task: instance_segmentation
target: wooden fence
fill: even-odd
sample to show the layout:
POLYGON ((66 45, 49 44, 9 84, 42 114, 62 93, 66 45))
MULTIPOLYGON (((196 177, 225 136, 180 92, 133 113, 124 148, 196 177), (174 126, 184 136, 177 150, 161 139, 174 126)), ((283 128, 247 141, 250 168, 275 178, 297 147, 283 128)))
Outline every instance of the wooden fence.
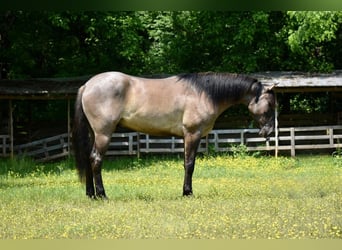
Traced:
MULTIPOLYGON (((198 151, 201 152, 209 152, 213 151, 217 152, 232 151, 234 146, 245 145, 248 151, 267 151, 272 152, 287 151, 294 157, 297 150, 316 150, 329 149, 333 150, 342 147, 342 125, 336 126, 300 127, 279 128, 278 133, 278 138, 272 137, 267 143, 264 138, 258 135, 259 129, 242 129, 214 130, 209 133, 207 137, 202 138, 198 151)), ((123 155, 135 155, 139 156, 143 153, 174 153, 183 152, 183 139, 175 137, 157 137, 134 132, 126 133, 114 133, 107 152, 108 156, 123 155)), ((19 145, 14 147, 15 154, 20 155, 26 155, 42 161, 55 159, 69 155, 71 146, 69 143, 68 133, 56 136, 47 138, 30 143, 19 145)), ((9 155, 9 136, 0 136, 2 143, 2 155, 9 155)))
POLYGON ((291 156, 295 156, 296 150, 307 150, 330 149, 336 149, 342 147, 342 125, 336 126, 330 126, 308 127, 298 127, 284 128, 280 128, 279 131, 278 144, 279 142, 278 150, 288 150, 291 152, 291 156))
POLYGON ((10 153, 10 136, 8 135, 0 135, 0 143, 1 149, 0 156, 8 156, 10 153))
POLYGON ((20 155, 24 155, 36 159, 40 161, 45 161, 52 160, 64 157, 69 155, 70 150, 68 134, 66 133, 60 135, 47 138, 24 144, 15 146, 14 148, 15 154, 20 155))

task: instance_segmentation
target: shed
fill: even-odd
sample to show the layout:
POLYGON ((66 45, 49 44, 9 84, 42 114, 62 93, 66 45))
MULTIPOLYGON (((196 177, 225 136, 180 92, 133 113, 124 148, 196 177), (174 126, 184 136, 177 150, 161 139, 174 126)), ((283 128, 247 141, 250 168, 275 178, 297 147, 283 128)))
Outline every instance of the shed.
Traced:
MULTIPOLYGON (((335 109, 332 113, 328 113, 326 118, 323 114, 313 117, 307 118, 314 121, 312 122, 316 122, 319 120, 326 119, 335 124, 330 124, 328 125, 342 124, 342 74, 342 70, 337 70, 328 74, 293 72, 266 72, 251 74, 265 84, 277 84, 275 88, 276 95, 283 94, 306 93, 319 93, 326 92, 330 94, 330 99, 331 103, 334 101, 340 103, 341 105, 336 105, 335 109), (336 117, 329 117, 334 115, 336 117)), ((280 138, 279 137, 279 120, 278 107, 275 112, 277 117, 276 122, 275 138, 280 138)), ((275 154, 278 155, 278 139, 275 142, 275 154)), ((291 150, 291 155, 294 156, 294 147, 291 150)), ((305 116, 301 115, 305 120, 305 116)), ((330 143, 334 143, 332 139, 330 143)))
MULTIPOLYGON (((13 156, 13 137, 14 133, 13 128, 13 109, 12 102, 18 100, 65 100, 67 103, 67 122, 68 134, 70 134, 71 112, 71 102, 75 99, 78 88, 88 80, 92 76, 81 76, 83 77, 61 78, 47 78, 16 80, 0 80, 0 101, 8 101, 8 112, 9 116, 8 123, 10 143, 10 151, 13 156)), ((277 95, 286 93, 290 94, 295 93, 307 93, 328 92, 332 94, 332 98, 341 102, 342 98, 342 70, 337 70, 329 74, 320 74, 296 72, 261 72, 250 75, 257 78, 262 82, 270 85, 276 83, 275 91, 277 95)), ((340 125, 342 118, 342 106, 336 110, 336 123, 340 125)), ((279 112, 276 109, 276 114, 279 112)))
MULTIPOLYGON (((71 100, 75 99, 78 88, 88 80, 92 76, 81 76, 83 77, 61 78, 40 78, 32 79, 0 80, 0 100, 8 100, 8 105, 9 109, 8 114, 8 130, 11 156, 13 157, 14 139, 13 116, 13 107, 12 102, 16 100, 65 100, 67 103, 67 125, 68 134, 70 134, 71 128, 71 108, 70 106, 71 100)), ((3 137, 3 144, 5 144, 5 137, 3 137)), ((68 140, 68 146, 70 143, 70 137, 68 140)))
POLYGON ((342 70, 337 70, 333 72, 328 74, 311 73, 293 72, 264 72, 251 74, 251 76, 258 78, 262 82, 266 84, 271 84, 276 83, 277 85, 275 91, 279 93, 284 92, 288 93, 295 92, 321 92, 325 91, 336 92, 342 92, 342 70))
MULTIPOLYGON (((297 93, 330 93, 330 102, 337 102, 341 104, 332 108, 328 114, 323 114, 319 117, 313 117, 319 119, 323 119, 325 115, 328 116, 332 115, 336 117, 331 117, 325 118, 331 123, 342 124, 342 70, 337 70, 333 72, 328 74, 309 73, 295 72, 265 72, 252 74, 252 76, 256 77, 262 82, 269 85, 276 84, 275 91, 277 95, 281 94, 285 94, 289 95, 297 93)), ((299 115, 303 118, 306 118, 301 114, 299 115)), ((289 117, 285 117, 283 118, 289 119, 289 117)), ((286 125, 283 121, 282 125, 286 125)), ((314 119, 311 116, 310 119, 314 119)))

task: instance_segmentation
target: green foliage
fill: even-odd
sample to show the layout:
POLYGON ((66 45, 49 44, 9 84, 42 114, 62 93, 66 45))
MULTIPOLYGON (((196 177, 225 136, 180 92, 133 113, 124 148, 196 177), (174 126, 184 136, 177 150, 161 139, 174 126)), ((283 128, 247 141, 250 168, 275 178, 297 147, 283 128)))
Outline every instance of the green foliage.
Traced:
POLYGON ((336 151, 334 151, 332 155, 333 155, 334 163, 337 166, 342 167, 342 150, 339 146, 336 151))
POLYGON ((305 11, 289 11, 288 15, 293 22, 292 27, 296 27, 295 30, 289 28, 289 38, 288 40, 291 50, 302 52, 311 40, 314 42, 311 46, 319 44, 325 41, 330 41, 336 38, 335 34, 338 28, 338 25, 341 21, 342 16, 340 12, 323 11, 319 12, 305 11))
POLYGON ((43 77, 88 75, 110 70, 122 71, 133 74, 171 74, 183 72, 208 71, 253 72, 271 70, 322 71, 328 71, 342 66, 340 62, 342 51, 340 44, 342 16, 341 11, 301 11, 297 12, 261 11, 228 12, 218 11, 138 11, 134 12, 88 11, 64 11, 60 12, 42 11, 4 11, 0 13, 1 43, 0 63, 5 63, 9 78, 28 77, 43 77))
POLYGON ((334 64, 330 61, 328 57, 330 53, 334 53, 334 51, 329 51, 329 44, 336 39, 342 39, 336 35, 338 35, 337 31, 341 32, 342 16, 341 12, 337 11, 289 11, 288 13, 289 20, 289 24, 286 28, 288 35, 288 43, 291 50, 299 62, 308 64, 303 70, 310 71, 329 71, 334 68, 334 64))
POLYGON ((0 239, 168 239, 324 239, 342 239, 341 203, 341 184, 342 168, 333 164, 335 157, 327 156, 289 158, 257 157, 246 156, 242 158, 223 155, 198 157, 193 182, 195 196, 191 198, 182 198, 181 193, 183 175, 182 160, 174 157, 155 157, 147 156, 140 160, 128 157, 120 157, 114 161, 107 160, 104 164, 103 176, 109 197, 109 201, 93 201, 86 198, 83 185, 79 183, 76 172, 72 167, 73 162, 69 161, 50 164, 37 164, 28 160, 0 161, 0 212, 1 216, 0 231, 0 239), (52 169, 60 167, 60 172, 52 169), (7 166, 7 170, 2 169, 7 166))
POLYGON ((318 93, 304 93, 306 94, 300 93, 302 94, 295 94, 291 100, 290 99, 291 111, 294 113, 303 113, 301 114, 308 113, 306 114, 315 113, 324 113, 328 111, 329 105, 329 97, 327 93, 322 93, 324 94, 318 93))
POLYGON ((231 146, 231 150, 233 157, 238 158, 243 158, 249 155, 248 150, 246 145, 241 144, 239 145, 233 145, 231 146))

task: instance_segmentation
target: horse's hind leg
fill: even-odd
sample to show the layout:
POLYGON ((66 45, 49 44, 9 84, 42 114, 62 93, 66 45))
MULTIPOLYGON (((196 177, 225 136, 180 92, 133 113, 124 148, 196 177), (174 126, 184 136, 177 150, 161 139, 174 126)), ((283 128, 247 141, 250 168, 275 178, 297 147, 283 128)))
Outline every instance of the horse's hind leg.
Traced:
POLYGON ((91 167, 87 168, 86 169, 86 195, 90 198, 95 198, 95 193, 93 177, 93 172, 91 167))
POLYGON ((97 134, 95 134, 95 138, 93 148, 91 152, 90 158, 91 164, 92 176, 95 183, 95 189, 96 197, 103 198, 107 198, 105 193, 105 189, 104 189, 101 171, 103 159, 104 156, 108 147, 110 141, 111 135, 97 134))

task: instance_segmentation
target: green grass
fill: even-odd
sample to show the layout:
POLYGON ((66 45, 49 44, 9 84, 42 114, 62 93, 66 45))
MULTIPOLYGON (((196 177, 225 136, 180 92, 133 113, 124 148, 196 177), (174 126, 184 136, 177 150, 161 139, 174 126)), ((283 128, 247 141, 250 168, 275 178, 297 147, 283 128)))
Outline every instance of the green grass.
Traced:
POLYGON ((244 155, 237 157, 224 155, 198 157, 193 179, 194 197, 190 198, 182 197, 183 170, 182 159, 176 156, 164 157, 147 156, 142 159, 130 158, 122 158, 104 163, 103 177, 109 201, 94 201, 86 198, 84 187, 78 180, 72 161, 67 160, 59 163, 39 164, 27 159, 10 161, 4 160, 0 161, 0 217, 0 239, 77 239, 81 238, 90 239, 102 238, 109 239, 138 239, 142 238, 161 239, 186 239, 190 238, 219 239, 231 238, 248 239, 295 239, 299 238, 330 239, 342 238, 342 158, 329 156, 314 156, 291 158, 256 157, 244 155))

